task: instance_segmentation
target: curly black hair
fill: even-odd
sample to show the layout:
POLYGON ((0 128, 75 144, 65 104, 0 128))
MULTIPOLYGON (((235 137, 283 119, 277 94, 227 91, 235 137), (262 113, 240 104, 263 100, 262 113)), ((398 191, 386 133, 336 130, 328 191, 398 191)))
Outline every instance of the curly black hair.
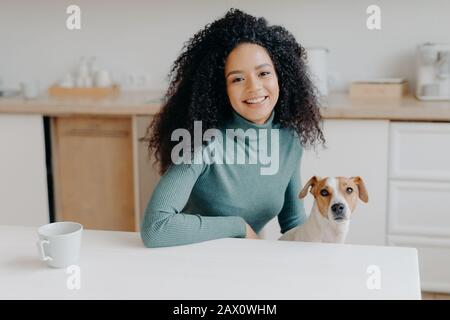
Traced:
POLYGON ((250 43, 259 45, 265 48, 273 62, 278 79, 280 91, 278 100, 275 106, 274 123, 279 123, 281 128, 293 128, 298 135, 303 146, 314 145, 318 141, 326 143, 319 125, 321 120, 318 105, 317 91, 311 82, 305 61, 306 51, 285 28, 276 25, 270 26, 264 18, 256 18, 237 9, 230 9, 224 17, 208 24, 185 43, 181 53, 174 63, 169 74, 170 82, 161 111, 155 116, 142 140, 147 141, 149 154, 154 153, 156 161, 160 163, 160 173, 162 174, 173 164, 171 160, 171 150, 179 142, 171 141, 171 133, 178 128, 187 129, 193 137, 194 121, 202 121, 202 130, 205 131, 210 128, 221 128, 232 116, 231 105, 227 94, 224 71, 226 59, 231 51, 241 43, 250 43))

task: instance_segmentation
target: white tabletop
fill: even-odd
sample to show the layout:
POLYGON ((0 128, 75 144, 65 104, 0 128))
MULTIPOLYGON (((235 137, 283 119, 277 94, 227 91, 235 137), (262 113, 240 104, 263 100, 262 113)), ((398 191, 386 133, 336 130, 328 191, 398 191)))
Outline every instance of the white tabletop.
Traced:
POLYGON ((37 235, 35 227, 0 226, 0 299, 202 299, 237 299, 389 299, 421 299, 417 251, 412 248, 346 245, 239 239, 229 238, 176 247, 150 249, 143 246, 138 233, 84 230, 80 261, 81 289, 69 290, 66 283, 71 274, 67 274, 65 269, 55 269, 38 260, 36 245, 37 235), (367 285, 379 271, 381 288, 377 289, 367 285))

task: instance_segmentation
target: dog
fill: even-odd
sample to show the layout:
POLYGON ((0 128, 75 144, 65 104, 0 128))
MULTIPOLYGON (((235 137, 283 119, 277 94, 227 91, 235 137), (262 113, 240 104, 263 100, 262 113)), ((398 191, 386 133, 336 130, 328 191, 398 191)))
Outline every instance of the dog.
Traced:
POLYGON ((349 229, 350 217, 356 206, 358 199, 366 203, 368 202, 368 194, 364 183, 361 177, 330 177, 320 178, 314 175, 306 184, 298 195, 301 200, 307 195, 308 191, 314 196, 315 200, 310 215, 305 223, 289 230, 280 237, 279 240, 288 241, 323 242, 334 243, 344 243, 349 229))

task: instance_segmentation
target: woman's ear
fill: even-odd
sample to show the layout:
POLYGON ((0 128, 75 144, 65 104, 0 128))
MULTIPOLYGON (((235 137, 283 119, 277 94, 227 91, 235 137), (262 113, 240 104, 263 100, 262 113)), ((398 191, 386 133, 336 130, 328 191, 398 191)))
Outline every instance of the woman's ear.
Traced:
POLYGON ((310 187, 312 188, 317 182, 320 178, 316 176, 312 176, 303 188, 299 194, 299 198, 302 199, 306 196, 308 192, 310 187))
POLYGON ((358 187, 359 192, 359 196, 360 200, 366 203, 368 202, 368 193, 365 185, 364 182, 361 177, 357 176, 358 177, 352 177, 353 180, 358 187))

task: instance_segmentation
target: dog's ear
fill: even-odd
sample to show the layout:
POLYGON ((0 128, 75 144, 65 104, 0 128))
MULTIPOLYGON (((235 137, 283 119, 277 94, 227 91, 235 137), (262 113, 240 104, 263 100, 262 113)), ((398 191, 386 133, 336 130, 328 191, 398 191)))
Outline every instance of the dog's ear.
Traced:
POLYGON ((314 176, 309 179, 309 180, 305 185, 299 194, 299 198, 302 199, 306 196, 308 192, 310 187, 312 187, 316 184, 319 179, 317 176, 314 176))
POLYGON ((357 176, 358 177, 352 177, 353 180, 358 187, 359 192, 359 196, 360 200, 366 203, 368 202, 368 193, 365 185, 364 182, 361 177, 357 176))

